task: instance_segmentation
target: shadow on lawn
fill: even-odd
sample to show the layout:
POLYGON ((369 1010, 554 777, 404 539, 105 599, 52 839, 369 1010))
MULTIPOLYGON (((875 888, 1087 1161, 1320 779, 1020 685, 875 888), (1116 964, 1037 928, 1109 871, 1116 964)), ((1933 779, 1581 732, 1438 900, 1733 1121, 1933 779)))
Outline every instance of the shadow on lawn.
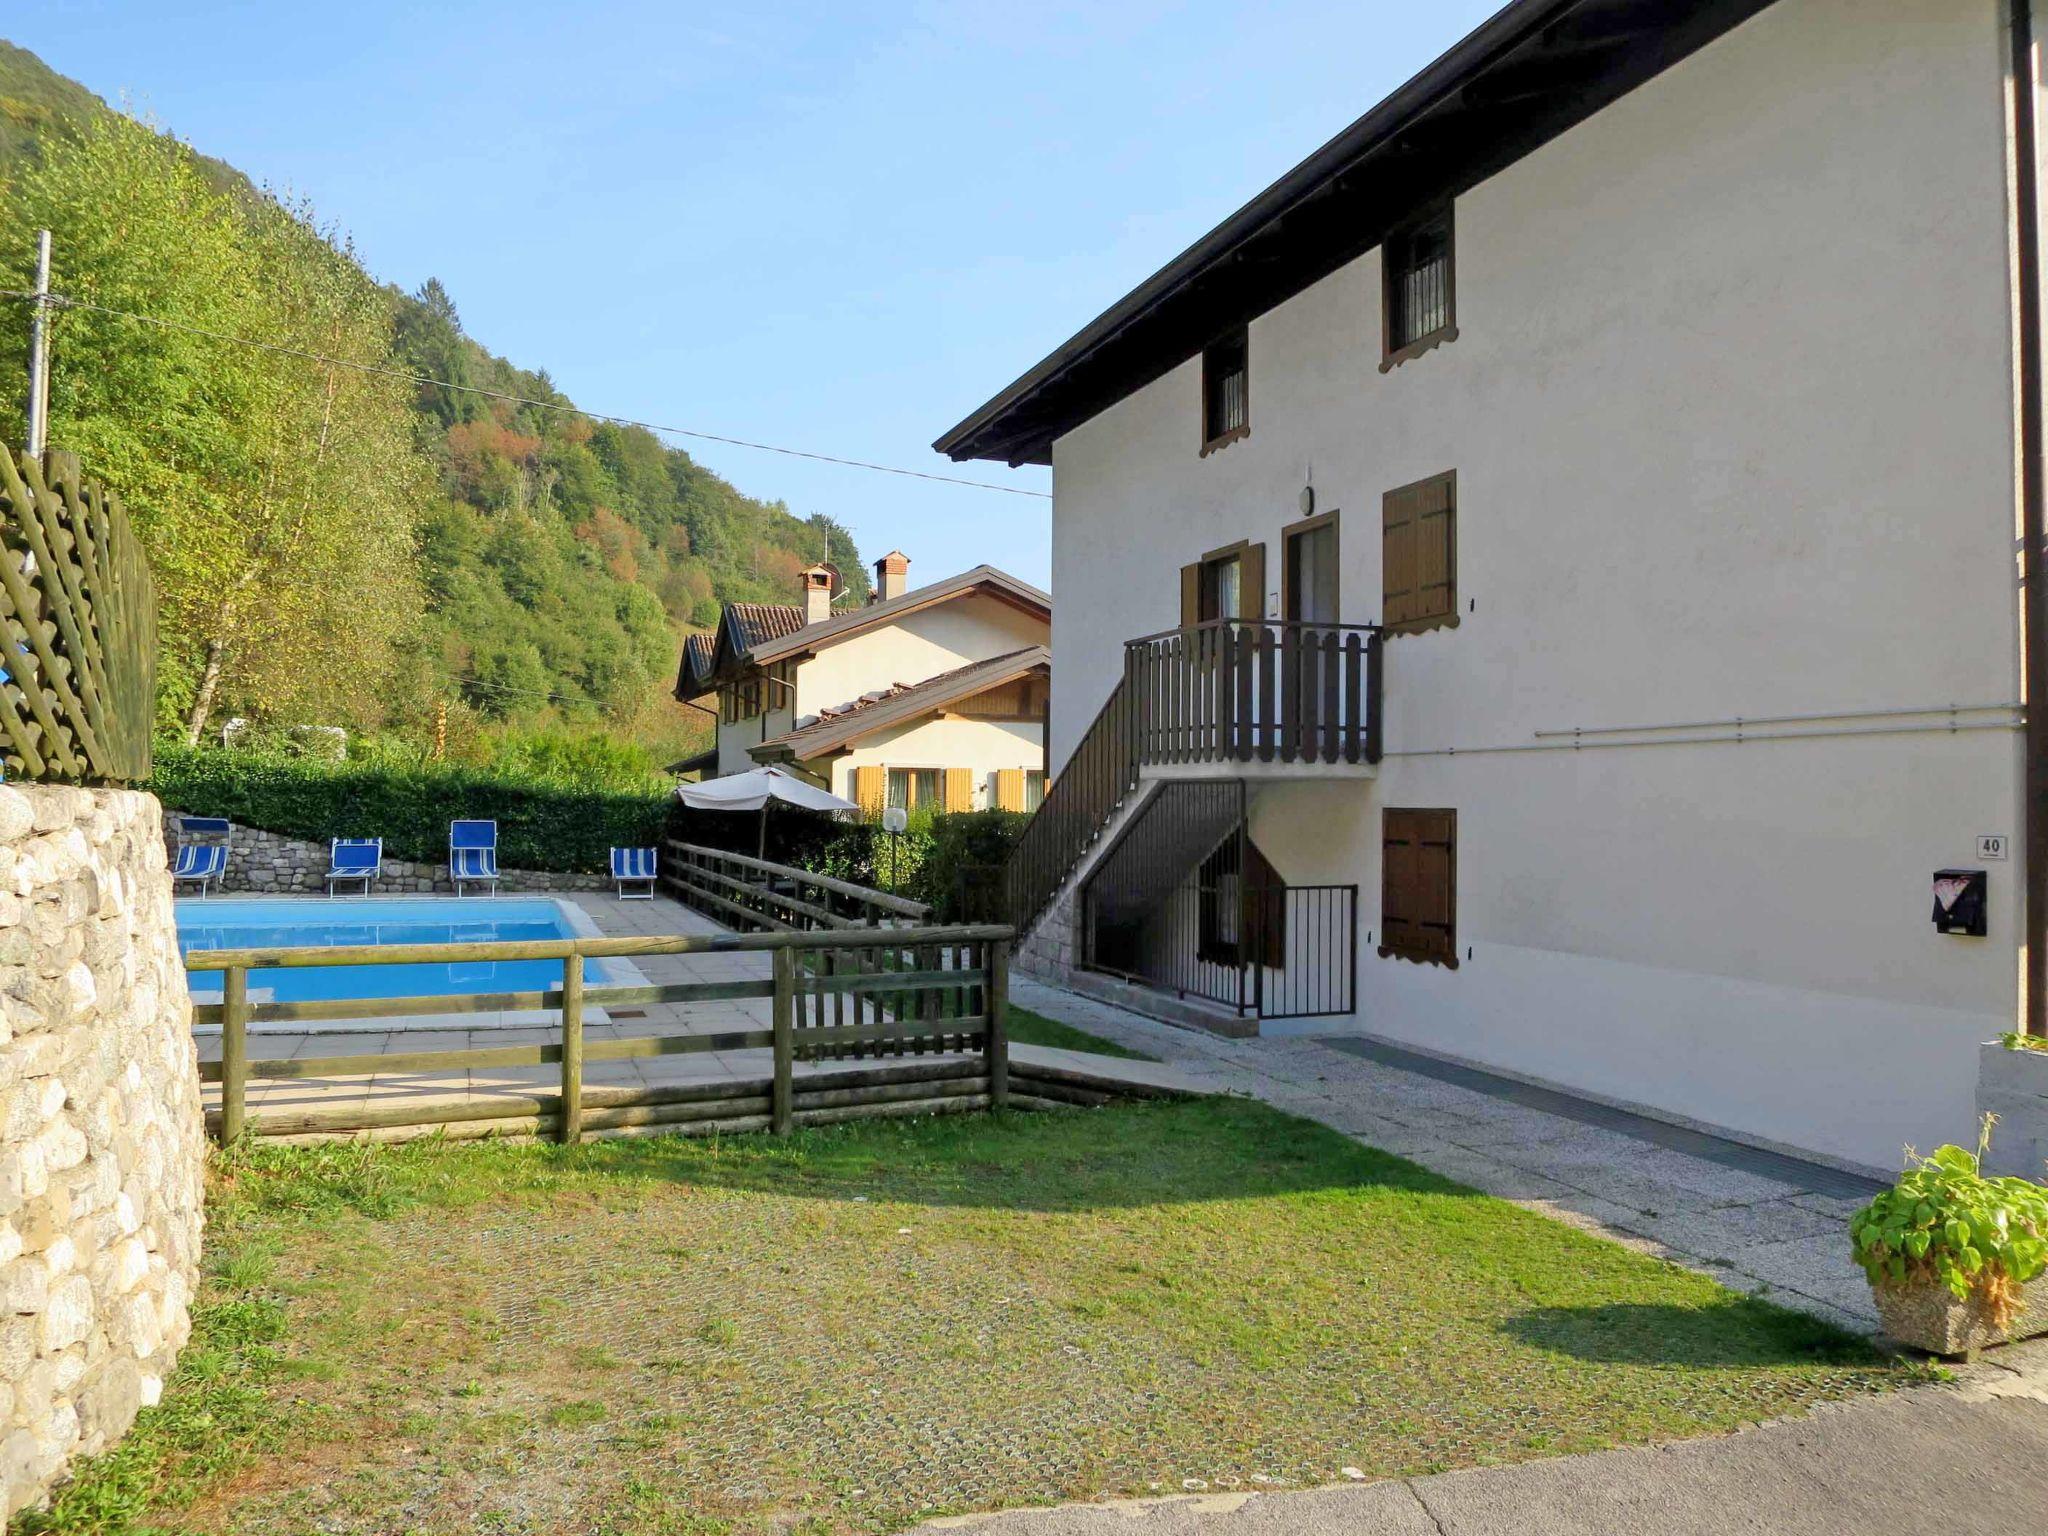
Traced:
POLYGON ((802 1130, 784 1139, 751 1132, 724 1137, 653 1137, 603 1140, 578 1147, 424 1139, 400 1147, 337 1146, 263 1149, 244 1154, 251 1194, 264 1204, 344 1206, 378 1218, 425 1206, 456 1206, 513 1195, 552 1201, 577 1190, 601 1198, 606 1185, 685 1185, 813 1200, 1062 1213, 1307 1195, 1472 1199, 1474 1192, 1410 1163, 1249 1099, 1208 1098, 1056 1113, 879 1120, 802 1130))
POLYGON ((1501 1323, 1502 1332, 1532 1347, 1595 1363, 1700 1368, 1769 1368, 1795 1365, 1876 1363, 1882 1358, 1871 1342, 1811 1316, 1748 1297, 1735 1296, 1706 1306, 1616 1303, 1578 1307, 1543 1307, 1521 1313, 1501 1323))
POLYGON ((1048 1114, 967 1115, 921 1120, 877 1121, 801 1132, 783 1141, 758 1135, 732 1139, 714 1152, 702 1142, 615 1142, 583 1153, 602 1161, 607 1174, 818 1199, 887 1201, 934 1206, 1065 1212, 1312 1194, 1409 1192, 1419 1196, 1473 1196, 1472 1190, 1323 1127, 1245 1099, 1210 1098, 1048 1114))

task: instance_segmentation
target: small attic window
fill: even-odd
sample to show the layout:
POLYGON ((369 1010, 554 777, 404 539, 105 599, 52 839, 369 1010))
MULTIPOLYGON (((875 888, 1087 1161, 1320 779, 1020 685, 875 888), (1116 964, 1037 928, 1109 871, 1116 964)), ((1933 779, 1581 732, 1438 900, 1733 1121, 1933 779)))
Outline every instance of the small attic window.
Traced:
POLYGON ((1201 451, 1205 456, 1249 434, 1248 388, 1248 334, 1242 327, 1233 334, 1214 343, 1203 352, 1203 442, 1201 451))
POLYGON ((1447 207, 1426 220, 1388 237, 1383 246, 1383 311, 1384 333, 1382 372, 1387 370, 1445 341, 1456 340, 1452 211, 1447 207))

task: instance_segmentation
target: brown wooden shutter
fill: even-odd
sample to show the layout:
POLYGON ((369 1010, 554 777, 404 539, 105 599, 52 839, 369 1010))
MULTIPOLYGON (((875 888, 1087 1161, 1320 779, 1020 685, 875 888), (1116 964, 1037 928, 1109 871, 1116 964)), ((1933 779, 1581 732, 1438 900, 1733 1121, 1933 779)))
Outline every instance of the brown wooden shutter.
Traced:
POLYGON ((1245 845, 1245 891, 1249 910, 1242 931, 1249 935, 1253 948, 1253 962, 1272 969, 1285 969, 1287 962, 1286 922, 1286 883, 1257 846, 1248 839, 1245 845))
POLYGON ((879 817, 886 804, 886 769, 880 765, 856 766, 854 773, 855 800, 864 816, 879 817))
POLYGON ((1413 632, 1457 623, 1455 568, 1455 471, 1386 492, 1383 501, 1383 625, 1391 632, 1413 632))
POLYGON ((1383 812, 1382 940, 1379 954, 1456 967, 1456 811, 1388 809, 1383 812))
POLYGON ((1239 588, 1239 612, 1235 617, 1249 621, 1257 621, 1265 617, 1266 548, 1263 543, 1247 544, 1240 553, 1239 588))
POLYGON ((1021 812, 1024 808, 1024 770, 1020 768, 998 769, 995 774, 995 796, 997 808, 1004 811, 1021 812))
POLYGON ((972 811, 973 807, 974 776, 971 770, 964 768, 946 768, 944 772, 944 808, 948 813, 972 811))
POLYGON ((1200 622, 1200 609, 1202 566, 1200 562, 1182 566, 1180 576, 1180 628, 1191 628, 1200 622))
POLYGON ((1420 619, 1455 622, 1455 473, 1435 477, 1417 487, 1417 597, 1420 619))

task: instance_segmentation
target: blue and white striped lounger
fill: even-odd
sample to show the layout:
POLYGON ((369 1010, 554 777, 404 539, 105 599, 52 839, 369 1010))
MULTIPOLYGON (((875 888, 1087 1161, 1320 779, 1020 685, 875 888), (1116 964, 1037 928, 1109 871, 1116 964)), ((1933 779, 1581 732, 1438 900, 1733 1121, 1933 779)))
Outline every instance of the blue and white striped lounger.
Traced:
POLYGON ((381 872, 382 838, 336 838, 331 840, 330 868, 326 875, 327 892, 332 897, 338 882, 362 881, 363 895, 368 895, 381 872))
POLYGON ((181 841, 174 857, 171 872, 175 887, 179 882, 192 881, 198 884, 200 897, 207 897, 209 885, 218 886, 224 875, 229 855, 230 822, 223 818, 182 817, 179 821, 181 841))
POLYGON ((449 868, 456 895, 462 895, 464 885, 470 883, 487 884, 494 896, 499 878, 497 860, 497 827, 494 820, 456 820, 450 824, 449 868))
POLYGON ((657 877, 657 849, 650 847, 625 848, 613 847, 610 851, 611 872, 618 888, 618 899, 653 899, 657 877), (645 884, 645 891, 629 892, 626 886, 645 884))

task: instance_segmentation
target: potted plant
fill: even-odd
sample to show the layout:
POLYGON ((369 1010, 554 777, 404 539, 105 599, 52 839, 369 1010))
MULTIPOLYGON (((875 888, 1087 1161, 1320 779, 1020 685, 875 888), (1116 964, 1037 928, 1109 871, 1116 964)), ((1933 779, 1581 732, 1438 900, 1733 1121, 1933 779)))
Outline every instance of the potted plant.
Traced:
POLYGON ((1980 1169, 1994 1117, 1986 1117, 1977 1155, 1951 1144, 1922 1159, 1908 1152, 1908 1166, 1893 1188, 1880 1194, 1850 1221, 1855 1255, 1869 1277, 1885 1332, 1897 1341, 1940 1355, 1971 1354, 1983 1347, 2048 1331, 2048 1188, 2020 1177, 1986 1177, 1980 1169))

